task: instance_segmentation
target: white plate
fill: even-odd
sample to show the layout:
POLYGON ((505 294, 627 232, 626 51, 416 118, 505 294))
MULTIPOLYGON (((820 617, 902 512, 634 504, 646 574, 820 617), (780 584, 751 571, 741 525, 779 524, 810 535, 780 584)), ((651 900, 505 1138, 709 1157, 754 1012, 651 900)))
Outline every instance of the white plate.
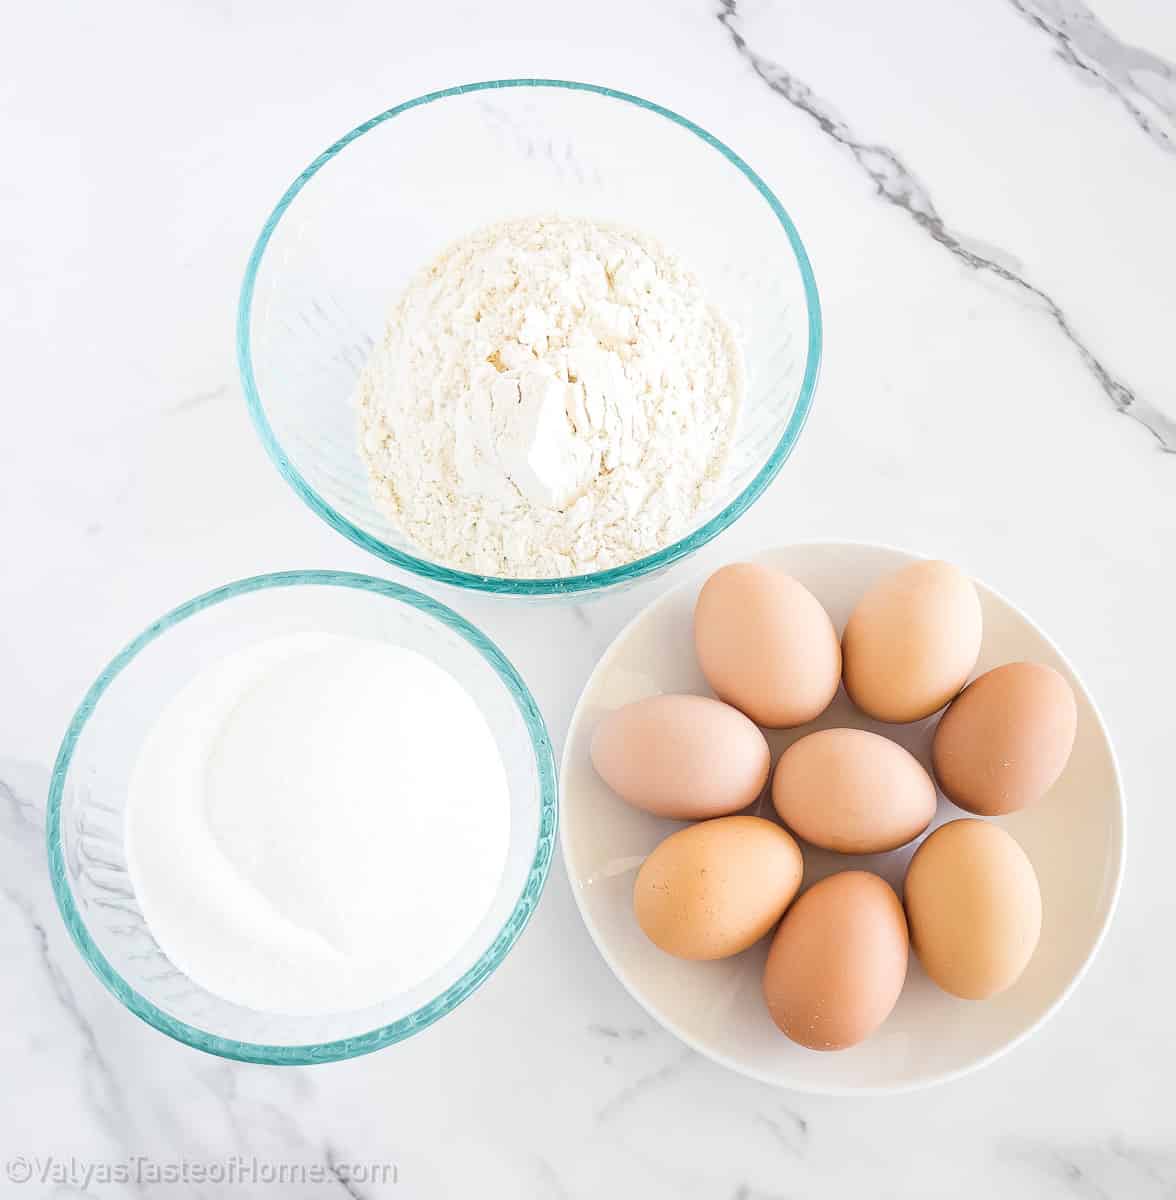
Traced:
MULTIPOLYGON (((630 701, 659 692, 709 692, 693 655, 692 611, 702 577, 676 587, 649 606, 616 638, 589 680, 571 721, 562 767, 561 833, 564 858, 581 913, 606 962, 638 1002, 659 1022, 700 1053, 750 1077, 797 1090, 832 1093, 895 1092, 945 1081, 988 1063, 1030 1035, 1057 1009, 1086 970, 1105 932, 1117 899, 1123 863, 1123 798, 1118 769, 1108 735, 1096 708, 1072 669, 1044 634, 1002 597, 979 584, 985 635, 976 674, 1008 661, 1026 659, 1051 664, 1071 681, 1078 701, 1078 736, 1068 768, 1048 796, 1028 810, 998 819, 1029 853, 1040 880, 1044 908, 1041 942, 1022 978, 1007 992, 983 1003, 958 1000, 935 988, 912 955, 908 979, 896 1008, 881 1029, 860 1046, 836 1053, 813 1052, 791 1043, 770 1022, 759 990, 768 939, 738 957, 710 963, 683 962, 661 952, 645 939, 632 914, 633 875, 646 854, 679 825, 627 807, 598 779, 588 759, 591 736, 603 714, 630 701)), ((847 543, 797 545, 763 552, 756 559, 780 567, 811 588, 841 630, 855 602, 876 578, 918 557, 893 548, 847 543)), ((812 728, 851 726, 884 732, 929 765, 929 745, 936 718, 908 726, 888 726, 863 718, 841 691, 820 720, 798 730, 767 733, 774 755, 812 728)), ((878 872, 899 888, 914 845, 890 853, 850 858, 805 846, 805 885, 841 868, 861 867, 878 872)), ((933 827, 963 814, 941 796, 933 827)))

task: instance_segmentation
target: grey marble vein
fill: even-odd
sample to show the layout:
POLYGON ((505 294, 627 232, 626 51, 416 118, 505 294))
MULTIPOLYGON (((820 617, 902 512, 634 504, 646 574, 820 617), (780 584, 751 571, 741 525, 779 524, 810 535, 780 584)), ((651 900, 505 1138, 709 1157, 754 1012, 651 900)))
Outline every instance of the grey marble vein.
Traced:
POLYGON ((629 1108, 636 1100, 650 1092, 673 1081, 679 1077, 685 1067, 695 1056, 692 1050, 686 1049, 672 1060, 656 1070, 642 1076, 623 1088, 600 1108, 596 1115, 597 1125, 607 1123, 629 1108))
POLYGON ((1105 1141, 1091 1141, 1071 1146, 1020 1139, 1008 1140, 999 1147, 1001 1156, 1018 1164, 1035 1175, 1049 1179, 1080 1200, 1114 1200, 1128 1195, 1134 1200, 1174 1200, 1176 1196, 1176 1152, 1171 1147, 1150 1148, 1132 1144, 1119 1136, 1105 1141))
POLYGON ((1124 1162, 1150 1182, 1163 1188, 1167 1200, 1176 1200, 1176 1138, 1170 1146, 1157 1149, 1137 1147, 1122 1137, 1117 1135, 1108 1140, 1107 1150, 1112 1160, 1124 1162))
MULTIPOLYGON (((21 886, 26 867, 43 867, 41 810, 12 781, 14 771, 28 770, 23 764, 5 762, 0 780, 0 796, 3 800, 3 842, 9 853, 18 853, 24 861, 4 861, 1 894, 29 934, 37 963, 62 1014, 79 1039, 82 1049, 83 1083, 82 1093, 100 1128, 104 1129, 115 1144, 129 1151, 130 1111, 114 1066, 103 1052, 93 1024, 82 1008, 68 979, 54 958, 46 925, 40 911, 42 901, 47 908, 52 901, 40 895, 49 889, 43 872, 27 880, 28 886, 21 886)), ((141 1191, 141 1185, 132 1180, 130 1185, 141 1191)))
POLYGON ((649 1030, 636 1026, 622 1028, 596 1023, 587 1025, 588 1032, 596 1036, 613 1040, 635 1041, 646 1039, 649 1035, 649 1030))
POLYGON ((555 141, 542 121, 531 124, 531 118, 518 116, 496 104, 492 99, 483 98, 479 106, 488 130, 502 148, 526 160, 546 163, 559 177, 569 177, 582 184, 599 185, 602 181, 601 171, 596 163, 582 159, 572 139, 555 141))
POLYGON ((182 397, 169 408, 169 413, 178 413, 193 410, 225 396, 228 390, 228 384, 222 384, 208 390, 191 393, 182 397))
MULTIPOLYGON (((239 1095, 239 1065, 228 1060, 213 1060, 196 1075, 223 1111, 226 1124, 232 1138, 232 1144, 238 1152, 247 1153, 253 1151, 253 1143, 237 1110, 239 1095)), ((175 1114, 170 1109, 165 1111, 168 1124, 174 1135, 181 1136, 184 1131, 175 1114)))
POLYGON ((1068 1190, 1089 1200, 1111 1200, 1110 1193, 1080 1165, 1070 1157, 1058 1151, 1050 1151, 1039 1157, 1039 1162, 1047 1167, 1048 1172, 1059 1177, 1066 1183, 1068 1190))
POLYGON ((80 1037, 84 1047, 84 1059, 91 1069, 89 1073, 91 1107, 109 1133, 118 1137, 128 1116, 122 1094, 110 1064, 100 1049, 97 1037, 91 1023, 80 1007, 71 986, 52 957, 47 931, 28 898, 14 887, 4 886, 0 892, 20 916, 31 934, 39 965, 61 1010, 80 1037))
POLYGON ((1163 150, 1176 154, 1176 65, 1144 48, 1123 42, 1102 24, 1083 0, 1009 0, 1014 8, 1053 41, 1060 59, 1116 98, 1142 131, 1163 150))
POLYGON ((367 1200, 366 1192, 357 1185, 341 1167, 343 1160, 331 1142, 324 1142, 324 1162, 334 1181, 345 1195, 349 1196, 356 1200, 367 1200))
POLYGON ((784 1193, 773 1192, 769 1193, 756 1188, 744 1183, 737 1186, 731 1200, 789 1200, 788 1196, 784 1193))
MULTIPOLYGON (((23 827, 22 834, 26 837, 31 833, 36 836, 40 836, 41 826, 40 812, 30 799, 19 794, 17 787, 5 778, 0 778, 0 797, 3 801, 10 821, 17 827, 23 827)), ((8 767, 19 768, 22 764, 5 763, 5 777, 9 774, 8 767)))
POLYGON ((536 1155, 532 1160, 534 1181, 537 1186, 534 1191, 527 1193, 535 1200, 571 1200, 571 1194, 564 1185, 557 1171, 549 1159, 541 1155, 536 1155))
POLYGON ((803 1151, 808 1135, 808 1123, 805 1118, 788 1109, 780 1109, 780 1116, 762 1113, 757 1114, 755 1118, 756 1124, 766 1129, 779 1146, 790 1154, 797 1155, 803 1151))
MULTIPOLYGON (((244 1152, 266 1158, 254 1133, 267 1133, 277 1138, 291 1154, 306 1163, 321 1163, 332 1176, 332 1194, 351 1197, 355 1200, 371 1200, 373 1189, 352 1178, 348 1169, 352 1164, 375 1162, 373 1155, 353 1155, 344 1151, 332 1138, 307 1132, 294 1116, 289 1099, 306 1099, 315 1095, 315 1089, 304 1068, 283 1068, 269 1077, 288 1095, 281 1101, 274 1099, 243 1100, 239 1085, 243 1073, 255 1069, 246 1065, 231 1063, 216 1063, 211 1070, 202 1073, 206 1085, 223 1107, 236 1145, 244 1152), (243 1114, 240 1110, 244 1103, 251 1108, 243 1114)), ((381 1190, 382 1185, 375 1183, 376 1190, 381 1190)))
POLYGON ((1085 342, 1055 298, 1021 274, 948 227, 937 210, 926 185, 892 148, 860 139, 828 103, 789 70, 753 49, 742 31, 737 0, 721 0, 716 18, 729 35, 733 46, 760 79, 775 94, 812 120, 821 132, 849 152, 884 200, 907 214, 932 239, 968 267, 989 274, 1010 285, 1046 314, 1068 342, 1115 409, 1151 432, 1162 451, 1176 455, 1176 421, 1152 403, 1141 398, 1103 362, 1085 342))

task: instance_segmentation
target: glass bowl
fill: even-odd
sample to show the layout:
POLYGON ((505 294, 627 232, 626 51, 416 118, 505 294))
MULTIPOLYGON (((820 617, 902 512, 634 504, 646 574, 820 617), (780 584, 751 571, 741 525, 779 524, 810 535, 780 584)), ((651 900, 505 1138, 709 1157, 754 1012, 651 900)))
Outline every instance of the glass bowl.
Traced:
POLYGON ((729 526, 762 494, 795 446, 812 402, 821 354, 821 320, 815 280, 799 234, 777 197, 744 160, 705 130, 662 106, 605 87, 559 80, 509 79, 460 86, 410 100, 372 118, 323 151, 289 187, 264 225, 248 263, 238 309, 237 348, 243 386, 256 428, 270 457, 298 495, 336 530, 388 563, 427 578, 472 590, 521 596, 582 595, 635 580, 684 558, 729 526), (710 297, 741 331, 749 378, 743 413, 717 495, 675 543, 625 566, 566 578, 520 579, 475 575, 429 559, 403 536, 370 495, 367 471, 358 451, 354 398, 358 375, 385 325, 387 311, 412 274, 454 239, 499 219, 549 213, 593 218, 649 232, 695 267, 710 297))
POLYGON ((556 823, 556 778, 551 745, 542 716, 524 682, 496 646, 466 620, 438 602, 397 584, 351 573, 291 572, 244 579, 199 596, 160 618, 120 652, 93 683, 70 723, 53 769, 47 816, 47 846, 51 879, 60 911, 77 946, 100 979, 134 1014, 178 1041, 223 1057, 269 1064, 306 1064, 355 1057, 402 1040, 449 1013, 495 970, 515 942, 539 899, 549 868, 556 823), (277 1015, 250 1010, 210 994, 178 969, 159 948, 144 920, 126 867, 123 820, 130 774, 143 739, 163 705, 209 661, 270 637, 310 630, 381 639, 416 650, 449 671, 477 701, 499 745, 510 786, 510 847, 497 895, 479 927, 455 958, 418 987, 366 1009, 314 1017, 277 1015))

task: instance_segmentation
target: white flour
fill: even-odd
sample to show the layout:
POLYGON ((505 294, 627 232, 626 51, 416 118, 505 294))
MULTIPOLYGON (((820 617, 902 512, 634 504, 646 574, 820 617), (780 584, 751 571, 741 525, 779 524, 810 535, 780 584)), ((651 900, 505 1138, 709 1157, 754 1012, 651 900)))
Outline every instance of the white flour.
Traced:
POLYGON ((359 388, 360 440, 378 498, 408 538, 444 563, 483 574, 516 577, 566 576, 621 565, 671 543, 711 497, 725 460, 744 389, 742 356, 730 327, 702 295, 698 279, 654 241, 619 228, 574 219, 526 218, 491 226, 455 244, 412 280, 392 310, 385 337, 362 374, 359 388))
POLYGON ((507 857, 510 814, 506 772, 490 729, 471 697, 450 675, 417 653, 373 640, 308 633, 273 638, 208 665, 166 705, 142 746, 132 774, 126 819, 127 864, 142 913, 161 950, 196 983, 227 1000, 261 1011, 312 1015, 358 1009, 386 1000, 424 981, 459 952, 492 904, 507 857))

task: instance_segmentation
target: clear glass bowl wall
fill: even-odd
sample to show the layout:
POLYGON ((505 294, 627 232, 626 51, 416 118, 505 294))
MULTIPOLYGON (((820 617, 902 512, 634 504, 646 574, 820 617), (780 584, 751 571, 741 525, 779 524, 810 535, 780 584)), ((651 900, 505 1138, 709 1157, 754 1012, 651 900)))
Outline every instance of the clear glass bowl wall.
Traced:
POLYGON ((302 499, 333 527, 388 563, 455 586, 525 596, 581 594, 628 582, 686 556, 730 524, 757 499, 789 454, 802 428, 815 388, 821 345, 819 306, 812 273, 799 236, 779 201, 751 168, 723 144, 675 113, 634 97, 590 85, 513 79, 455 89, 411 101, 371 120, 325 151, 290 188, 265 226, 247 270, 239 311, 238 348, 243 382, 256 425, 271 457, 302 499), (454 239, 485 224, 512 216, 555 213, 621 223, 651 233, 693 263, 712 299, 740 328, 750 377, 745 409, 720 494, 674 545, 625 567, 559 580, 515 580, 468 574, 431 561, 408 542, 371 496, 366 470, 358 452, 354 398, 358 375, 382 330, 390 305, 411 275, 454 239))
MULTIPOLYGON (((439 603, 394 583, 346 573, 301 572, 257 577, 207 593, 163 617, 121 652, 90 689, 69 727, 53 774, 48 813, 48 848, 51 879, 64 920, 82 954, 104 984, 137 1015, 176 1039, 224 1057, 271 1063, 308 1063, 356 1056, 403 1039, 452 1010, 498 966, 529 919, 546 879, 556 822, 555 768, 544 722, 526 686, 497 648, 471 625, 439 603), (491 909, 457 957, 419 986, 371 1008, 323 1017, 291 1017, 252 1011, 211 994, 177 968, 157 944, 143 918, 126 865, 123 823, 129 779, 141 744, 162 707, 209 662, 266 638, 311 629, 384 640, 418 651, 450 672, 474 697, 493 731, 506 767, 510 789, 511 829, 507 864, 491 909)), ((444 864, 438 864, 437 887, 445 887, 444 864)))

